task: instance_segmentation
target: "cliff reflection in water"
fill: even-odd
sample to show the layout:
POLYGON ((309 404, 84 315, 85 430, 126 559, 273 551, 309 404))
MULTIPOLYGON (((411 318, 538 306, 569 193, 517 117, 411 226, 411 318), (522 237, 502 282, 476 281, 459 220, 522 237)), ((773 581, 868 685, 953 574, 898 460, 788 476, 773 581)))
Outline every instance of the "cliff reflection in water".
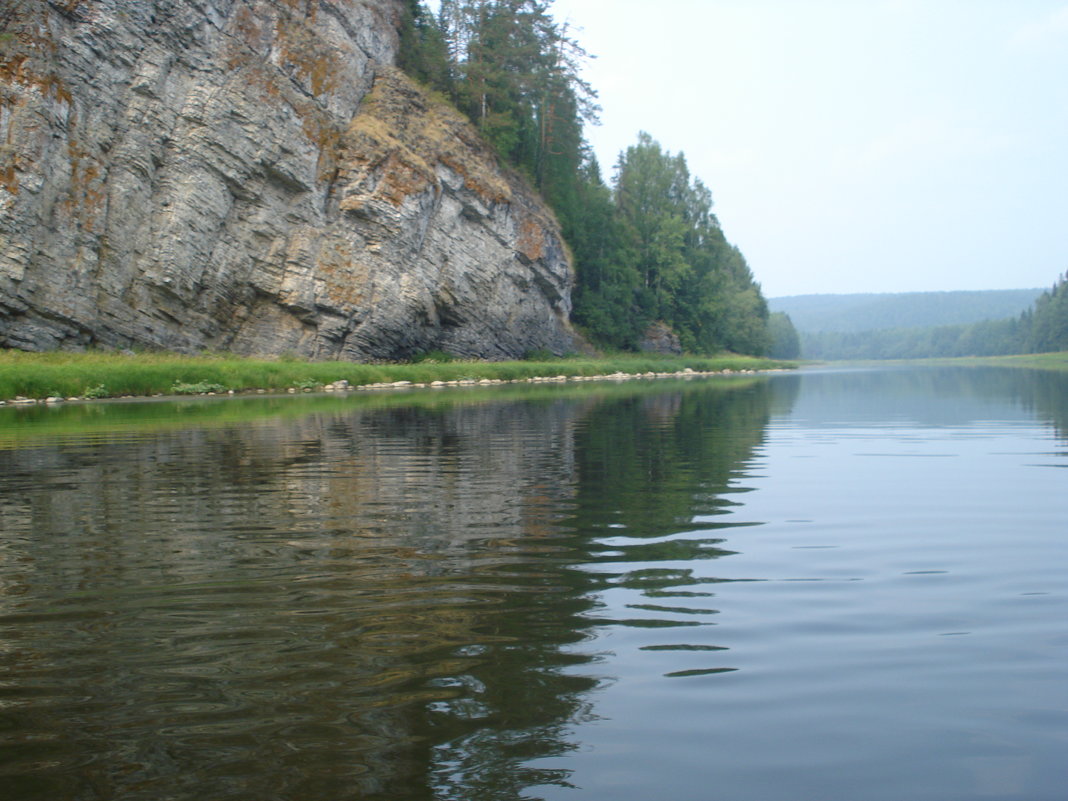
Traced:
MULTIPOLYGON (((366 408, 354 399, 297 419, 158 432, 107 433, 0 451, 0 724, 12 745, 0 759, 0 779, 16 798, 515 798, 532 785, 567 782, 564 771, 538 771, 531 761, 575 748, 567 733, 574 722, 596 714, 597 658, 584 645, 599 624, 597 592, 619 584, 641 590, 650 600, 680 593, 698 580, 686 569, 615 569, 619 563, 710 559, 724 554, 713 535, 673 540, 667 535, 689 530, 713 533, 764 431, 772 401, 768 384, 760 382, 608 388, 596 394, 543 393, 539 400, 463 403, 432 408, 366 408)), ((673 612, 655 602, 637 612, 636 625, 673 625, 673 612)))

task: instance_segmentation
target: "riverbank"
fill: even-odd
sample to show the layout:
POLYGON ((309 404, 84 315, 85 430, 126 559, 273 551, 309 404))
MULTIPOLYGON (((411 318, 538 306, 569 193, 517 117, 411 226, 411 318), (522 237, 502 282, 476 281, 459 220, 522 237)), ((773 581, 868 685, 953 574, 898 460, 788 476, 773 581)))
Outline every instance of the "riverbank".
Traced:
POLYGON ((1068 371, 1068 352, 1054 352, 1049 353, 983 357, 965 357, 957 359, 944 360, 948 363, 963 365, 998 366, 1063 371, 1068 371))
POLYGON ((943 357, 908 359, 801 361, 796 365, 843 367, 880 367, 903 366, 936 367, 950 366, 955 367, 1000 367, 1047 370, 1062 372, 1068 372, 1068 351, 1047 353, 994 356, 943 357))
POLYGON ((229 354, 192 356, 162 353, 33 353, 0 350, 0 403, 60 402, 111 398, 171 395, 237 394, 254 392, 361 391, 407 387, 437 388, 515 382, 581 381, 719 375, 795 368, 796 363, 728 354, 714 357, 621 356, 597 359, 577 358, 499 362, 437 360, 426 359, 409 363, 368 364, 345 362, 306 362, 293 359, 266 360, 237 357, 229 354))
POLYGON ((938 367, 948 366, 955 367, 1000 367, 1048 370, 1062 372, 1068 371, 1068 352, 1054 352, 1048 353, 993 356, 943 357, 915 359, 855 360, 812 362, 808 364, 822 364, 834 366, 903 366, 938 367))

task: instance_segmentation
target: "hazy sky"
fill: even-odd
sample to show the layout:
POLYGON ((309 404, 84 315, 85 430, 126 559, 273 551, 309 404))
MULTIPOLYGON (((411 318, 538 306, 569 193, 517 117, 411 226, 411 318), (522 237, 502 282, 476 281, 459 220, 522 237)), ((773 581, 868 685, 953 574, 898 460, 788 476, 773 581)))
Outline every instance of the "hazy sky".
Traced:
POLYGON ((600 93, 602 125, 586 131, 608 178, 619 153, 645 129, 669 151, 685 153, 692 173, 710 186, 725 234, 742 249, 767 296, 810 293, 1015 288, 1051 285, 1068 267, 1068 0, 554 0, 554 17, 569 21, 574 37, 594 56, 585 75, 600 93))

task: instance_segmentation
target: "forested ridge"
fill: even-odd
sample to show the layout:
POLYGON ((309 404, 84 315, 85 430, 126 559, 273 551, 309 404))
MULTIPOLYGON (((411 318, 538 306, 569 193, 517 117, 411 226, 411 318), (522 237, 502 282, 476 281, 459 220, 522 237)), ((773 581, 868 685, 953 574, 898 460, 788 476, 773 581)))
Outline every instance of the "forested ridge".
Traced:
POLYGON ((968 324, 1018 316, 1032 306, 1043 290, 1039 288, 1027 289, 831 294, 810 294, 768 298, 769 310, 787 313, 798 330, 804 332, 826 331, 847 332, 968 324))
POLYGON ((599 111, 595 89, 580 77, 587 54, 565 26, 557 23, 541 0, 442 0, 435 16, 422 0, 407 0, 401 35, 400 66, 411 76, 444 96, 466 114, 507 165, 524 174, 554 210, 572 254, 576 272, 572 320, 599 347, 637 351, 651 330, 667 333, 668 348, 676 345, 688 351, 709 353, 723 350, 760 355, 774 350, 772 329, 784 331, 781 319, 770 325, 767 304, 742 253, 727 240, 712 209, 712 192, 689 171, 684 154, 668 152, 647 132, 619 155, 608 182, 584 136, 584 125, 596 122, 599 111))
POLYGON ((1061 277, 1052 287, 1039 295, 1031 307, 1014 316, 979 321, 967 324, 882 328, 867 330, 807 330, 800 324, 800 356, 811 359, 907 359, 937 357, 982 356, 1068 351, 1068 275, 1061 277))

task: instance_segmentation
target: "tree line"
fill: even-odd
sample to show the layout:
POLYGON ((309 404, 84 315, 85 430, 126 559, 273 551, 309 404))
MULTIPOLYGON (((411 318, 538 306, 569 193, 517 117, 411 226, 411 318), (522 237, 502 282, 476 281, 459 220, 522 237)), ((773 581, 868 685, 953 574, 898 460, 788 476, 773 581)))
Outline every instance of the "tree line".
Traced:
POLYGON ((584 125, 597 122, 597 94, 579 74, 587 54, 566 28, 552 18, 543 0, 441 0, 438 15, 432 14, 422 0, 406 0, 398 65, 414 78, 443 95, 466 114, 506 164, 524 174, 554 210, 573 255, 577 281, 573 295, 573 321, 597 346, 636 351, 652 323, 666 323, 686 351, 707 353, 726 350, 762 356, 777 346, 774 331, 784 331, 781 320, 771 324, 765 299, 742 253, 727 240, 713 212, 711 191, 689 172, 684 154, 668 152, 647 132, 620 154, 608 182, 584 136, 584 125))
POLYGON ((970 290, 882 293, 816 294, 769 298, 769 309, 788 313, 800 331, 867 331, 879 329, 912 328, 962 324, 1015 317, 1034 304, 1042 288, 1009 290, 970 290))
POLYGON ((831 360, 854 359, 903 359, 937 357, 980 356, 1068 351, 1068 273, 1038 297, 1032 307, 1016 317, 966 324, 929 327, 885 329, 856 332, 802 332, 800 352, 805 358, 831 360))

